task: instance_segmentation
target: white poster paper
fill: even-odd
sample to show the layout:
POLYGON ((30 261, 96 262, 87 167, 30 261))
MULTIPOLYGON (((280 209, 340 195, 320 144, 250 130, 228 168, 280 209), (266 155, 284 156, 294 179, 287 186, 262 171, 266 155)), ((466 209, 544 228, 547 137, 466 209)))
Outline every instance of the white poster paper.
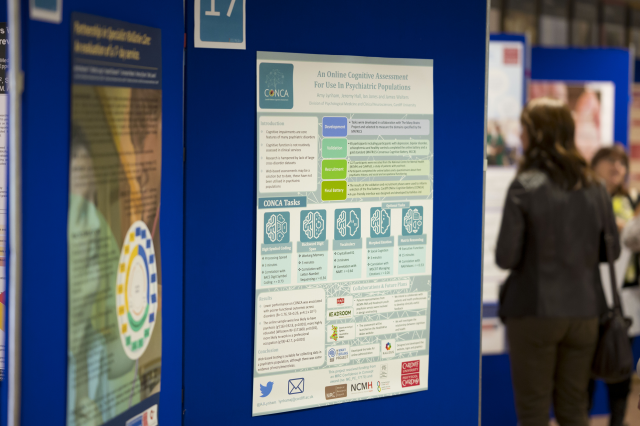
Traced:
POLYGON ((425 390, 428 384, 433 208, 433 61, 290 54, 257 52, 257 141, 256 306, 253 416, 425 390))
POLYGON ((508 187, 515 176, 517 159, 521 154, 520 129, 520 117, 524 101, 525 74, 524 70, 525 54, 524 43, 516 41, 491 41, 489 49, 488 102, 487 111, 487 164, 485 194, 484 251, 483 272, 483 303, 482 354, 497 354, 505 351, 504 326, 497 316, 499 288, 509 273, 497 267, 495 260, 495 250, 502 217, 502 212, 508 187))

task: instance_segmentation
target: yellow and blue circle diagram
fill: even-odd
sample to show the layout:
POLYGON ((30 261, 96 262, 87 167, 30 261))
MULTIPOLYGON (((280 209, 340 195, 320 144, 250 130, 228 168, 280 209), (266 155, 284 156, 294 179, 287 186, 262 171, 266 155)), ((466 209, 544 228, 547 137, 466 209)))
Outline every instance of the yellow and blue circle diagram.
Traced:
POLYGON ((158 303, 156 258, 151 234, 145 223, 137 220, 129 229, 125 237, 121 253, 118 271, 116 294, 117 315, 121 341, 126 355, 133 360, 139 359, 145 351, 151 338, 157 317, 158 303))

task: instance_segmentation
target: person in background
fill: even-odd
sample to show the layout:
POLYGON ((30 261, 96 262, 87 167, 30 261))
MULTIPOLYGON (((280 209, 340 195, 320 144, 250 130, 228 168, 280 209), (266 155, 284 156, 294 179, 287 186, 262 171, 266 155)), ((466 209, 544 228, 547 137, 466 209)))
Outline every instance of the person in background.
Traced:
MULTIPOLYGON (((626 186, 628 174, 628 157, 623 147, 619 146, 602 148, 596 152, 590 165, 598 177, 602 180, 612 201, 612 206, 618 230, 621 232, 634 216, 634 210, 636 203, 636 198, 631 196, 626 186)), ((631 377, 619 383, 607 383, 609 406, 611 414, 609 422, 609 426, 623 426, 628 395, 630 391, 631 377)), ((624 287, 637 285, 638 254, 634 254, 631 258, 624 279, 624 287)), ((590 400, 595 389, 595 381, 591 380, 589 387, 590 400)), ((620 296, 624 297, 623 291, 620 296)))
POLYGON ((488 124, 487 139, 487 160, 489 165, 496 165, 500 166, 504 165, 508 165, 507 156, 508 155, 506 145, 503 136, 502 136, 500 127, 498 123, 494 121, 490 121, 488 124))
POLYGON ((547 426, 549 422, 549 409, 552 402, 559 425, 588 426, 588 387, 593 357, 599 337, 599 317, 608 310, 599 275, 599 263, 607 259, 603 243, 605 230, 615 236, 613 254, 617 258, 620 251, 617 228, 613 218, 608 195, 575 147, 575 126, 570 110, 562 101, 541 98, 530 101, 521 115, 524 157, 517 174, 508 191, 496 251, 496 262, 501 268, 512 270, 500 294, 500 316, 506 323, 516 407, 520 426, 547 426))

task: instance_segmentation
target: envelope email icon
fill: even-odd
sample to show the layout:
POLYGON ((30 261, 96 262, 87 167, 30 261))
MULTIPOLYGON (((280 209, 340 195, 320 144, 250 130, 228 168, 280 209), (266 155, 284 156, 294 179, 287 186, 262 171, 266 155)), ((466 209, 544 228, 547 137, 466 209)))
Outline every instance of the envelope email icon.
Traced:
POLYGON ((298 378, 296 379, 290 379, 288 382, 288 394, 292 395, 293 394, 300 394, 304 392, 304 378, 298 378))

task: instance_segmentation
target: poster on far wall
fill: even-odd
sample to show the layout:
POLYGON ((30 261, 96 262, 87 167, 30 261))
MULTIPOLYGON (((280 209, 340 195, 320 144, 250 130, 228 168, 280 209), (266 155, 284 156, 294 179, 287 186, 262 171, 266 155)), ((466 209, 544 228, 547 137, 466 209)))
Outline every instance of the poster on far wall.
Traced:
POLYGON ((67 426, 96 426, 157 425, 161 367, 162 325, 162 292, 159 219, 161 186, 162 109, 161 33, 158 29, 75 12, 72 16, 72 59, 70 177, 68 217, 68 343, 67 426))
POLYGON ((520 116, 524 102, 525 84, 525 44, 520 41, 491 41, 489 47, 489 56, 486 157, 488 166, 486 173, 484 247, 483 282, 482 354, 495 354, 505 352, 504 327, 497 315, 497 307, 499 287, 506 278, 508 272, 500 269, 496 266, 494 253, 501 221, 504 202, 509 184, 515 176, 517 162, 521 154, 520 129, 520 116))
POLYGON ((634 84, 632 87, 632 102, 630 110, 629 148, 629 158, 630 162, 629 177, 629 186, 635 190, 640 191, 640 84, 634 84))
POLYGON ((615 86, 613 82, 550 81, 534 80, 529 87, 529 100, 544 97, 549 97, 561 100, 568 104, 572 112, 575 122, 575 140, 577 148, 587 161, 591 161, 595 153, 603 146, 611 146, 614 142, 614 114, 615 86))

